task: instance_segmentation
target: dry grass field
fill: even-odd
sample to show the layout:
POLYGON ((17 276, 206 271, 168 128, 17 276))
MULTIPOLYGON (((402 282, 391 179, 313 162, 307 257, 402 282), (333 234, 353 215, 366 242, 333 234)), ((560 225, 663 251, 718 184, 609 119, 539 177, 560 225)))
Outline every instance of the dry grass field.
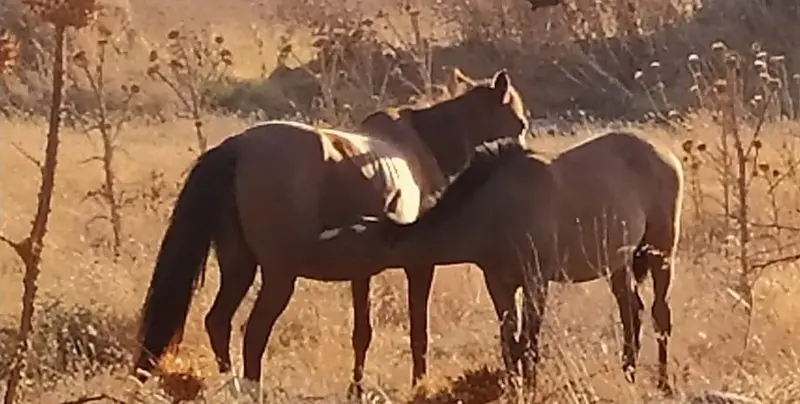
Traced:
MULTIPOLYGON (((794 3, 777 1, 763 8, 707 1, 711 11, 686 6, 699 2, 637 0, 635 14, 616 13, 617 1, 567 1, 577 8, 531 11, 526 1, 440 1, 428 7, 377 0, 360 2, 276 1, 267 5, 231 0, 224 6, 208 1, 107 0, 128 9, 138 42, 126 53, 111 53, 106 62, 108 114, 130 114, 120 129, 114 166, 121 217, 120 248, 116 255, 112 228, 105 219, 109 206, 96 196, 104 180, 101 135, 76 116, 95 118, 98 110, 74 53, 85 49, 94 67, 97 36, 90 26, 69 41, 66 107, 50 221, 45 241, 27 370, 20 388, 20 403, 113 402, 169 403, 180 382, 148 386, 133 399, 129 374, 139 311, 174 197, 198 149, 196 119, 210 146, 262 119, 294 117, 328 125, 348 126, 371 110, 392 104, 430 101, 441 90, 446 67, 457 65, 476 77, 507 66, 538 123, 554 128, 530 139, 530 147, 552 153, 609 128, 629 128, 671 146, 685 161, 686 201, 672 300, 674 328, 669 361, 671 376, 681 398, 711 390, 736 392, 768 404, 800 403, 800 268, 792 257, 800 251, 800 114, 800 76, 795 75, 800 36, 769 31, 782 18, 800 18, 794 3), (160 78, 146 74, 151 47, 164 57, 167 31, 193 32, 205 28, 221 36, 234 61, 216 80, 193 84, 203 103, 184 105, 160 78), (742 91, 727 104, 711 87, 726 69, 714 68, 712 42, 722 40, 740 54, 742 91), (331 27, 355 30, 367 16, 386 11, 387 17, 372 18, 376 29, 342 41, 331 27), (386 44, 411 62, 385 68, 373 52, 386 44), (722 159, 722 134, 737 132, 748 155, 737 158, 733 141, 728 143, 729 160, 722 159), (311 26, 328 18, 329 26, 321 36, 340 45, 329 48, 315 47, 311 26), (141 90, 128 110, 120 106, 126 93, 116 89, 133 83, 141 90), (738 12, 763 24, 737 26, 726 16, 738 12), (737 120, 726 121, 725 106, 736 105, 737 120), (341 66, 319 56, 334 48, 341 66), (411 97, 401 77, 418 86, 411 97), (611 58, 610 54, 623 47, 631 52, 611 58), (625 113, 608 106, 619 99, 625 113), (750 46, 759 41, 767 56, 750 46), (308 76, 318 81, 317 87, 307 86, 308 76), (69 401, 103 395, 96 401, 69 401), (726 190, 731 197, 725 217, 726 190), (748 258, 743 275, 742 253, 748 258)), ((500 364, 495 316, 478 268, 454 265, 437 270, 431 303, 429 376, 417 392, 410 389, 411 366, 404 275, 392 269, 373 279, 373 338, 367 361, 367 383, 398 402, 477 404, 510 400, 498 384, 500 364)), ((649 315, 645 322, 638 384, 627 385, 620 370, 621 331, 616 306, 605 282, 553 286, 545 323, 539 390, 530 403, 662 403, 654 387, 656 348, 649 315)), ((349 285, 303 281, 276 327, 264 359, 266 389, 272 403, 343 403, 350 376, 352 315, 349 285)), ((0 234, 15 241, 27 236, 35 209, 41 171, 31 159, 42 160, 47 128, 48 70, 36 71, 31 60, 20 60, 0 89, 0 234)), ((202 379, 205 402, 233 402, 215 389, 226 382, 218 375, 201 321, 216 292, 218 272, 212 258, 205 287, 195 299, 180 355, 165 363, 166 370, 202 379)), ((11 367, 22 303, 23 264, 12 249, 0 244, 0 393, 11 367)), ((235 318, 232 346, 238 359, 243 324, 258 286, 258 281, 235 318)), ((117 35, 124 25, 106 22, 117 35)), ((642 294, 649 309, 649 281, 642 294)), ((50 30, 33 30, 46 40, 50 30)), ((212 37, 199 41, 213 49, 212 37)))

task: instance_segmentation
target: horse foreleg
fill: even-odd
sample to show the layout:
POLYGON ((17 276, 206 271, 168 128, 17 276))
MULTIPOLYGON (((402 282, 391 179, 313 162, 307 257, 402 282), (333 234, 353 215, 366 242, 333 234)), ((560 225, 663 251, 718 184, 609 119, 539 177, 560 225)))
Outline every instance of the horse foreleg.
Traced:
MULTIPOLYGON (((626 380, 630 383, 635 382, 635 374, 640 347, 641 317, 644 306, 637 289, 633 282, 630 271, 626 268, 622 268, 612 273, 611 278, 612 293, 614 294, 618 307, 623 328, 624 342, 622 357, 622 367, 626 380)), ((642 265, 638 262, 634 261, 634 265, 642 265)))
POLYGON ((520 344, 523 350, 522 357, 523 377, 535 391, 537 381, 536 378, 536 368, 540 360, 539 343, 540 333, 546 308, 546 304, 549 288, 549 281, 540 278, 528 283, 528 287, 523 286, 524 295, 523 298, 523 321, 521 339, 520 344))
POLYGON ((262 266, 262 284, 255 302, 246 324, 243 352, 244 360, 244 378, 254 382, 260 382, 261 376, 261 361, 270 335, 277 318, 282 314, 289 302, 294 291, 296 278, 284 272, 279 274, 267 272, 271 269, 262 266))
POLYGON ((412 379, 412 386, 416 386, 420 379, 427 373, 428 330, 429 302, 435 266, 429 266, 407 267, 405 271, 408 282, 408 299, 410 330, 410 340, 413 364, 412 379))
POLYGON ((502 277, 503 273, 489 270, 483 269, 484 278, 486 283, 487 289, 494 306, 497 317, 500 323, 500 337, 502 357, 506 368, 510 375, 515 377, 519 374, 518 365, 520 357, 520 350, 514 335, 517 325, 517 316, 514 297, 514 293, 515 289, 511 283, 505 281, 502 277))
POLYGON ((366 357, 371 341, 373 332, 370 317, 370 277, 351 281, 351 290, 353 303, 354 325, 352 336, 352 345, 354 352, 354 356, 353 379, 348 389, 348 399, 359 397, 363 394, 363 389, 361 384, 363 381, 366 357))

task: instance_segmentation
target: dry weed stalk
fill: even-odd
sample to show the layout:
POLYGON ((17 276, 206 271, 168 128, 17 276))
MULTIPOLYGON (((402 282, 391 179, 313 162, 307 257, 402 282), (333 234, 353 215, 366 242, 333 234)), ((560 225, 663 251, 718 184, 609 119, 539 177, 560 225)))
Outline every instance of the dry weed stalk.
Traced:
POLYGON ((181 114, 187 114, 193 121, 200 154, 204 153, 208 147, 208 140, 202 129, 203 123, 201 115, 208 108, 209 100, 209 89, 214 85, 219 83, 225 78, 227 71, 233 64, 232 52, 224 47, 224 38, 220 35, 214 35, 209 42, 202 34, 192 33, 184 33, 178 30, 170 30, 167 35, 167 41, 163 57, 155 49, 150 52, 150 60, 151 64, 147 71, 148 76, 157 80, 168 86, 177 97, 183 110, 181 114))
POLYGON ((400 42, 402 47, 410 51, 412 59, 416 62, 414 66, 416 70, 416 74, 422 79, 422 84, 423 88, 418 88, 401 74, 397 75, 407 85, 415 89, 416 94, 416 98, 420 98, 424 101, 434 101, 437 96, 434 92, 433 75, 433 61, 432 42, 435 42, 435 38, 423 36, 420 26, 420 10, 407 5, 403 10, 404 14, 407 18, 412 29, 413 41, 408 41, 404 39, 396 25, 395 26, 385 13, 379 14, 376 18, 382 21, 387 28, 393 33, 395 38, 400 42))
POLYGON ((648 114, 651 118, 663 123, 672 124, 672 118, 678 114, 672 109, 665 92, 666 86, 663 79, 661 71, 661 63, 656 60, 649 62, 648 69, 642 70, 637 70, 634 75, 634 79, 643 89, 653 110, 648 114), (646 80, 648 77, 652 77, 654 82, 651 86, 646 80), (659 101, 653 96, 653 92, 657 93, 659 101), (668 111, 667 116, 661 111, 668 111))
POLYGON ((90 198, 107 207, 107 214, 97 214, 86 223, 87 227, 97 220, 104 220, 110 223, 112 230, 112 251, 115 260, 120 257, 123 237, 122 209, 133 200, 126 197, 123 191, 118 191, 118 180, 115 169, 116 157, 119 146, 118 140, 125 124, 132 119, 130 108, 131 102, 140 92, 140 87, 136 84, 122 85, 123 98, 121 107, 116 111, 110 111, 108 102, 106 68, 108 49, 108 38, 102 38, 97 43, 96 54, 92 59, 86 51, 80 51, 73 56, 73 61, 88 83, 95 102, 96 110, 87 115, 87 132, 98 131, 102 142, 102 154, 90 157, 84 163, 99 161, 102 165, 104 180, 102 185, 98 188, 87 192, 85 200, 90 198))
POLYGON ((23 240, 15 241, 0 234, 0 239, 14 249, 24 265, 22 309, 19 328, 19 340, 8 381, 3 404, 13 404, 16 398, 18 387, 25 369, 29 346, 41 259, 55 184, 55 177, 60 139, 59 135, 64 81, 64 51, 66 30, 70 27, 77 29, 85 27, 91 22, 98 9, 95 0, 23 0, 29 9, 45 22, 53 25, 55 43, 50 111, 44 162, 37 164, 41 171, 41 181, 37 201, 37 207, 29 234, 23 240))
POLYGON ((682 159, 684 166, 688 168, 689 195, 693 200, 693 207, 696 220, 702 221, 705 216, 702 209, 705 204, 706 196, 700 180, 699 171, 702 164, 702 154, 706 152, 707 148, 706 144, 701 142, 696 144, 693 140, 689 139, 682 143, 682 149, 685 153, 682 159))

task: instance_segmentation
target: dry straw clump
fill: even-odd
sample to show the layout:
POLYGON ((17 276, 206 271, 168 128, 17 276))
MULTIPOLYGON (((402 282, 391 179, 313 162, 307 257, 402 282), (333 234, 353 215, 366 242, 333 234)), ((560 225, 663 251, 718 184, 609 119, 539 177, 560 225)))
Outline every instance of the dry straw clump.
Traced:
POLYGON ((495 402, 503 397, 506 390, 504 372, 499 369, 491 369, 485 365, 478 368, 465 371, 463 375, 451 380, 444 386, 437 388, 433 386, 423 386, 415 395, 411 403, 444 404, 459 403, 466 404, 495 402))
POLYGON ((206 375, 201 371, 201 367, 194 358, 182 358, 175 354, 168 354, 159 361, 159 374, 160 386, 164 391, 168 395, 173 399, 173 403, 198 399, 203 391, 207 388, 205 381, 206 375))

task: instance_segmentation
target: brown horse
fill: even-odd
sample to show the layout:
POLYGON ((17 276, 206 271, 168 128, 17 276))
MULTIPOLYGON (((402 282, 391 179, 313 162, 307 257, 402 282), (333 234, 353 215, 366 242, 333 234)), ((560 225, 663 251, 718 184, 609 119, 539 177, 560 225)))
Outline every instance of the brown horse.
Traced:
POLYGON ((404 225, 378 220, 378 224, 365 222, 345 228, 327 229, 325 238, 334 243, 365 238, 364 251, 350 251, 377 261, 400 262, 404 265, 474 263, 481 268, 501 326, 501 337, 506 367, 513 372, 522 364, 523 374, 533 376, 538 356, 538 338, 550 281, 582 283, 608 276, 618 305, 624 332, 623 369, 629 382, 633 382, 640 345, 641 316, 644 306, 637 288, 649 272, 653 280, 654 299, 651 311, 658 336, 659 387, 667 389, 667 346, 672 327, 668 297, 678 236, 683 189, 683 175, 679 159, 671 152, 631 133, 611 132, 566 149, 551 159, 540 157, 516 143, 500 141, 480 146, 468 166, 443 193, 436 204, 413 223, 404 225), (519 286, 524 289, 523 334, 517 342, 512 334, 517 323, 514 296, 519 286), (375 234, 382 234, 388 250, 376 250, 375 234))
MULTIPOLYGON (((250 381, 261 381, 261 359, 274 323, 287 305, 298 277, 329 281, 352 281, 355 318, 353 341, 355 352, 354 383, 362 380, 365 357, 371 338, 368 294, 370 277, 386 268, 366 266, 364 261, 341 253, 353 247, 320 242, 319 232, 371 215, 381 217, 387 213, 400 222, 411 222, 430 206, 425 201, 463 167, 476 145, 488 140, 509 137, 522 142, 527 125, 524 106, 506 71, 499 71, 489 80, 473 81, 456 70, 456 79, 468 87, 462 94, 427 108, 383 111, 365 118, 360 133, 315 128, 305 124, 277 121, 263 123, 230 137, 202 155, 194 165, 178 197, 159 252, 143 309, 139 336, 142 349, 134 366, 149 372, 166 350, 180 343, 193 292, 203 278, 208 252, 214 246, 221 273, 219 292, 204 321, 221 373, 232 369, 229 348, 232 318, 253 281, 257 266, 261 266, 262 286, 244 329, 244 378, 250 381)), ((415 375, 424 372, 424 355, 427 344, 427 309, 433 265, 408 269, 411 307, 411 337, 415 375)))

